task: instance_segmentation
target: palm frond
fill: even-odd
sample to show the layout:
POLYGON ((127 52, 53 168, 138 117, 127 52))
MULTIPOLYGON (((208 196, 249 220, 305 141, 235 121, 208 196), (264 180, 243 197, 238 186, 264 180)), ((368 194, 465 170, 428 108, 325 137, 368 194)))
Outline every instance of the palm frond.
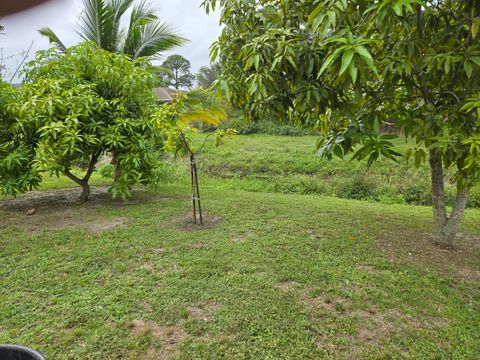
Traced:
POLYGON ((39 29, 39 33, 44 36, 48 38, 50 44, 54 44, 57 49, 62 52, 66 50, 67 48, 54 32, 51 28, 47 27, 46 27, 39 29))
POLYGON ((110 10, 112 14, 112 18, 111 20, 112 24, 111 29, 112 29, 111 44, 114 49, 118 51, 119 50, 124 32, 121 28, 121 20, 124 15, 128 9, 132 6, 134 0, 109 0, 107 6, 110 10))
POLYGON ((124 39, 120 47, 122 52, 128 54, 133 57, 135 47, 137 47, 140 40, 140 30, 142 26, 150 22, 155 21, 159 18, 155 14, 155 10, 148 4, 146 0, 142 0, 133 7, 130 17, 128 28, 124 39))
POLYGON ((100 48, 111 51, 110 46, 111 41, 108 41, 112 34, 111 21, 113 16, 106 3, 104 0, 83 0, 84 9, 79 18, 77 34, 78 33, 83 40, 94 42, 100 48))
MULTIPOLYGON (((142 0, 138 2, 134 0, 83 0, 84 11, 80 14, 77 26, 77 32, 82 39, 94 43, 97 47, 111 52, 124 53, 134 58, 145 57, 157 57, 160 53, 184 44, 187 40, 176 34, 173 28, 159 20, 154 9, 147 0, 142 0), (132 9, 129 25, 126 32, 121 25, 122 19, 129 9, 132 9)), ((58 49, 63 51, 67 48, 58 38, 50 28, 42 28, 39 33, 49 38, 50 42, 55 44, 58 49)))
POLYGON ((165 52, 183 44, 188 40, 176 34, 173 28, 164 22, 156 21, 139 26, 134 32, 135 37, 139 40, 132 44, 135 46, 131 49, 133 58, 146 57, 158 57, 161 52, 165 52))
POLYGON ((220 98, 213 92, 202 89, 197 89, 184 93, 180 94, 178 99, 179 105, 179 118, 183 123, 200 122, 212 125, 217 125, 226 119, 227 117, 226 113, 222 107, 220 98))
POLYGON ((138 26, 143 25, 158 19, 158 17, 155 13, 156 9, 149 4, 147 0, 142 0, 133 7, 130 19, 129 28, 134 28, 138 26))

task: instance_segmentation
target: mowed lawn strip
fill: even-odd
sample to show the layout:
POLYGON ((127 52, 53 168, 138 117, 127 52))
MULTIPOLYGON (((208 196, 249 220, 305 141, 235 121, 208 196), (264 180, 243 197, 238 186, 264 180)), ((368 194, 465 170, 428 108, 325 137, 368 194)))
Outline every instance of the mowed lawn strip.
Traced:
POLYGON ((170 186, 155 193, 137 193, 139 200, 126 205, 94 201, 86 206, 64 205, 57 208, 38 208, 34 217, 27 217, 23 211, 1 210, 0 257, 0 343, 24 344, 41 351, 50 359, 227 358, 453 358, 476 359, 480 350, 480 211, 468 210, 458 249, 447 252, 437 249, 431 242, 431 210, 426 207, 380 204, 310 195, 295 195, 204 189, 205 228, 190 225, 190 204, 187 187, 170 186), (73 219, 57 228, 51 226, 43 233, 39 227, 29 228, 27 223, 36 217, 55 223, 51 211, 57 211, 59 220, 66 211, 73 219), (80 227, 83 218, 95 225, 98 219, 115 221, 116 227, 80 227))

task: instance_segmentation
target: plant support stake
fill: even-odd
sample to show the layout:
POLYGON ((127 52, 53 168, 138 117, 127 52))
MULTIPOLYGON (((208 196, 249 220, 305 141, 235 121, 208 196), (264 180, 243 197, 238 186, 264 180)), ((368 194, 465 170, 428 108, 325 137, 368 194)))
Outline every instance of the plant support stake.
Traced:
POLYGON ((197 219, 201 225, 203 225, 203 218, 201 204, 201 199, 200 195, 197 168, 194 154, 190 154, 191 173, 192 195, 192 206, 194 223, 197 224, 197 219), (198 207, 198 220, 197 217, 197 205, 198 207))

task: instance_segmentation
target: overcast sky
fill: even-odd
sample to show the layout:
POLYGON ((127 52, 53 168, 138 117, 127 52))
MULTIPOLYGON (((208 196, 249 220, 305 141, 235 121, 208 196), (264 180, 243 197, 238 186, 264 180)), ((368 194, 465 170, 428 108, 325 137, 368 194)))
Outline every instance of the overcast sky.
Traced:
MULTIPOLYGON (((37 50, 49 48, 48 40, 38 34, 38 29, 47 26, 52 28, 63 42, 68 46, 78 43, 79 39, 74 30, 76 19, 81 10, 81 0, 52 0, 45 4, 22 13, 0 19, 0 24, 4 25, 6 34, 0 37, 0 48, 3 48, 3 56, 5 57, 21 53, 28 48, 33 41, 32 51, 30 57, 31 59, 37 50)), ((151 0, 158 10, 160 17, 174 27, 180 34, 191 41, 187 44, 165 55, 176 53, 183 55, 191 61, 193 71, 197 71, 199 67, 209 64, 209 48, 219 35, 218 15, 214 14, 206 15, 200 6, 201 0, 151 0)), ((7 61, 10 72, 15 68, 21 57, 15 57, 7 61)))

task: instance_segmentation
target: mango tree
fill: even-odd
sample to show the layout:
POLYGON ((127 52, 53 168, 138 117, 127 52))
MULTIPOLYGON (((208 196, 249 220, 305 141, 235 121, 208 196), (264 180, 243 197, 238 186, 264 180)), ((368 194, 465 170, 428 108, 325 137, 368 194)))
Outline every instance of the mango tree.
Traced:
POLYGON ((304 0, 246 0, 240 1, 204 0, 206 10, 221 8, 222 35, 212 48, 212 55, 220 58, 223 71, 223 82, 230 92, 233 103, 253 119, 268 115, 272 117, 304 122, 316 121, 323 135, 318 144, 321 154, 330 157, 354 153, 354 159, 367 158, 370 165, 381 155, 395 160, 399 155, 393 147, 390 136, 380 134, 381 125, 393 121, 406 136, 415 139, 415 145, 405 155, 419 166, 427 157, 431 168, 433 209, 438 243, 445 246, 453 245, 466 206, 468 191, 479 179, 480 171, 479 109, 480 75, 480 2, 472 0, 459 1, 445 0, 426 1, 420 0, 304 0), (454 209, 448 217, 445 202, 445 169, 453 172, 458 191, 454 209))
MULTIPOLYGON (((76 29, 77 35, 85 41, 91 42, 96 48, 106 50, 110 52, 127 55, 134 60, 143 57, 153 60, 160 57, 162 53, 184 44, 187 40, 178 35, 174 29, 167 23, 161 20, 151 2, 142 0, 82 0, 83 9, 78 18, 76 29)), ((60 52, 68 49, 53 30, 47 27, 39 30, 40 34, 44 35, 60 52)), ((113 163, 115 167, 115 181, 118 181, 122 171, 118 154, 113 152, 113 163)))
MULTIPOLYGON (((154 151, 157 132, 153 125, 152 115, 156 107, 156 101, 152 89, 156 80, 149 63, 145 60, 132 60, 124 55, 110 53, 104 50, 96 50, 89 42, 60 53, 52 50, 37 53, 37 58, 28 64, 25 75, 25 81, 16 100, 17 104, 13 110, 18 122, 15 126, 13 135, 33 153, 26 169, 32 169, 37 173, 63 174, 82 187, 82 193, 78 201, 88 201, 90 193, 89 181, 101 154, 116 152, 121 163, 122 172, 112 188, 113 197, 126 197, 130 195, 132 186, 136 183, 148 184, 157 182, 156 170, 161 163, 154 151), (73 169, 84 163, 83 175, 78 175, 73 169)), ((33 181, 29 185, 36 186, 37 182, 33 181)))
MULTIPOLYGON (((156 126, 159 130, 164 140, 164 150, 177 155, 187 154, 190 161, 190 173, 192 192, 192 202, 193 220, 195 224, 198 221, 202 226, 203 220, 198 174, 197 161, 196 157, 202 150, 210 136, 208 135, 201 146, 195 149, 192 136, 195 131, 190 124, 193 122, 199 123, 199 122, 211 125, 217 125, 226 118, 226 114, 221 105, 223 101, 216 91, 212 90, 205 90, 200 88, 187 92, 178 92, 173 98, 171 103, 163 105, 159 110, 155 116, 156 122, 156 126)), ((225 142, 227 138, 235 134, 234 130, 229 129, 225 130, 218 130, 214 133, 215 139, 215 145, 218 146, 225 142)))

